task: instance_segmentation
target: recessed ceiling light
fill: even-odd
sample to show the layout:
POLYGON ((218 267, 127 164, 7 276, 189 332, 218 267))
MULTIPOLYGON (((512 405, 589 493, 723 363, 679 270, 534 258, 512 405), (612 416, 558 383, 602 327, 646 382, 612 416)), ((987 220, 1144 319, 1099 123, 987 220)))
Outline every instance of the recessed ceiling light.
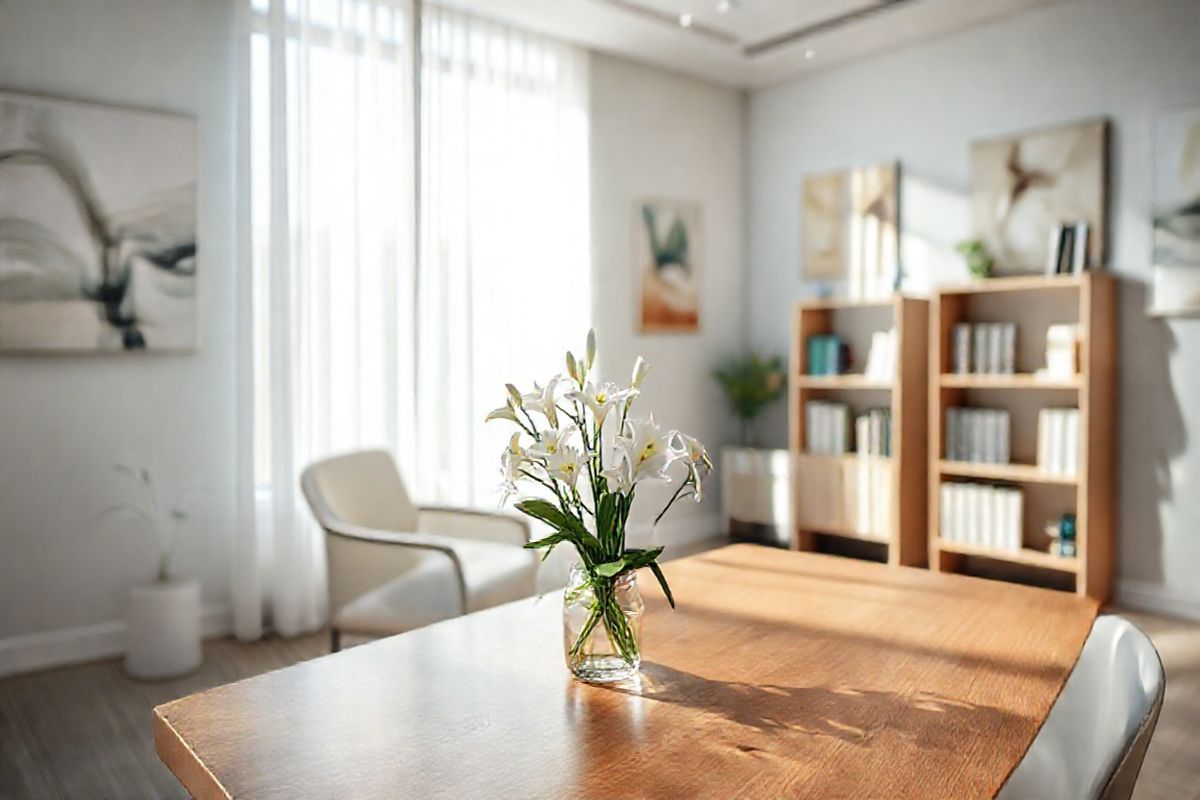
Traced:
POLYGON ((816 57, 816 51, 812 49, 807 49, 804 54, 806 59, 811 60, 816 57))
POLYGON ((684 13, 679 15, 679 23, 681 27, 687 28, 691 26, 693 19, 691 13, 684 13))

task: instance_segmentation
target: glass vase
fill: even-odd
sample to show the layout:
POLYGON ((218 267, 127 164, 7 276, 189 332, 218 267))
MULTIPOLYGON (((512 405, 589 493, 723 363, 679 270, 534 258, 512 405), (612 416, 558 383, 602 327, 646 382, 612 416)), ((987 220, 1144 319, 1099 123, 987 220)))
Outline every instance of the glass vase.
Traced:
POLYGON ((637 584, 636 571, 631 571, 613 579, 591 578, 581 564, 576 564, 572 569, 564 595, 563 616, 564 651, 568 667, 577 679, 591 683, 612 683, 633 677, 640 665, 641 625, 644 606, 637 584))

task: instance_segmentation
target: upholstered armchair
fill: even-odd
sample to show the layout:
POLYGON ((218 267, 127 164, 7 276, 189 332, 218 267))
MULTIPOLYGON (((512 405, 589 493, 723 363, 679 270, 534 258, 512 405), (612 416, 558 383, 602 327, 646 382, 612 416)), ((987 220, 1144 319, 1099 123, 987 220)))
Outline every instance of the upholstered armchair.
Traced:
POLYGON ((375 450, 347 454, 312 464, 302 473, 301 486, 313 514, 325 532, 329 579, 331 649, 338 651, 342 632, 375 636, 395 634, 532 595, 535 591, 537 554, 522 547, 530 539, 527 521, 512 515, 442 507, 417 507, 412 503, 389 452, 375 450))

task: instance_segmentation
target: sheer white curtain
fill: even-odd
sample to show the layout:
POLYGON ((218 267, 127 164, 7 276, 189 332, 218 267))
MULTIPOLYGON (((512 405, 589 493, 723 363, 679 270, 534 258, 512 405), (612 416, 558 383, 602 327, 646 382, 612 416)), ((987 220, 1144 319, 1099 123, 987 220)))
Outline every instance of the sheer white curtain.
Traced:
POLYGON ((485 414, 505 402, 504 382, 514 382, 528 392, 530 381, 564 371, 565 348, 581 349, 589 326, 590 300, 588 154, 588 56, 579 48, 427 4, 422 11, 420 224, 418 434, 416 456, 419 494, 428 501, 495 508, 498 500, 499 455, 510 431, 498 424, 484 425, 485 414))
POLYGON ((413 16, 409 0, 247 0, 243 8, 242 92, 241 169, 243 275, 241 316, 243 321, 241 510, 234 579, 235 627, 240 637, 260 636, 264 622, 286 635, 319 627, 326 612, 323 542, 299 491, 298 476, 304 466, 327 455, 366 447, 385 447, 397 454, 402 470, 411 474, 414 412, 414 145, 413 16))

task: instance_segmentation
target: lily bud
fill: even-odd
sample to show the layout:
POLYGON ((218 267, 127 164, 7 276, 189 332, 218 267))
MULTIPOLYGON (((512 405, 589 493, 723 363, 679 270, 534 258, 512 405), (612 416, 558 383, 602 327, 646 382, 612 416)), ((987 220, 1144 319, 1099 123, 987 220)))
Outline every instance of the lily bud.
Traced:
POLYGON ((580 378, 577 372, 577 364, 575 358, 572 353, 568 351, 566 354, 566 362, 568 375, 579 383, 580 378))
POLYGON ((642 381, 649 370, 650 366, 640 355, 636 361, 633 369, 631 383, 632 388, 639 388, 642 381))
POLYGON ((520 407, 522 400, 522 395, 513 384, 509 383, 505 385, 512 402, 515 406, 520 407))
POLYGON ((589 371, 594 364, 596 353, 596 338, 594 329, 590 329, 587 336, 586 355, 586 366, 589 371))

